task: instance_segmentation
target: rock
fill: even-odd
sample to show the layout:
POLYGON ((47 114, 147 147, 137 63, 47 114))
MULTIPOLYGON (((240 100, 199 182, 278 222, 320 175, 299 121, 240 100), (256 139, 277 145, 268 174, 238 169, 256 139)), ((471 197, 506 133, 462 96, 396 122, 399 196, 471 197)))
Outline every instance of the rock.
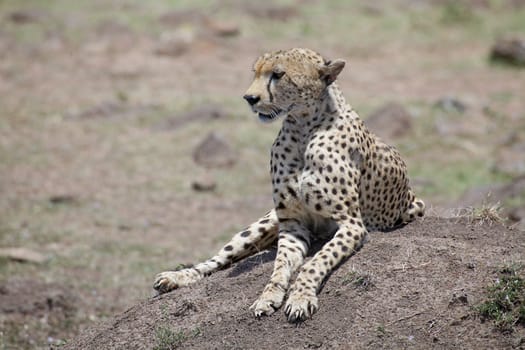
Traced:
POLYGON ((240 34, 240 28, 236 23, 232 22, 223 21, 219 21, 209 18, 206 21, 206 26, 214 35, 223 37, 227 37, 236 36, 240 34))
POLYGON ((513 179, 509 183, 504 185, 496 192, 496 196, 501 200, 508 198, 512 199, 521 197, 525 197, 525 175, 522 175, 513 179))
POLYGON ((493 167, 494 171, 514 176, 525 174, 525 159, 523 155, 525 154, 525 142, 520 142, 507 147, 503 147, 498 150, 496 154, 496 161, 493 167))
POLYGON ((451 112, 459 113, 463 113, 465 112, 467 108, 466 104, 458 99, 450 96, 446 96, 441 98, 436 102, 434 106, 448 113, 453 113, 451 112))
POLYGON ((378 3, 371 2, 367 2, 362 4, 360 8, 365 15, 374 16, 380 16, 384 14, 385 10, 384 6, 378 3))
MULTIPOLYGON (((215 36, 225 37, 238 35, 240 32, 240 26, 231 20, 224 21, 215 19, 195 10, 185 10, 181 11, 171 11, 163 14, 159 17, 159 21, 163 24, 178 29, 163 40, 168 42, 159 48, 163 52, 165 46, 174 46, 181 47, 186 44, 191 43, 196 36, 202 37, 203 34, 210 33, 215 36), (190 38, 187 37, 188 30, 194 32, 190 38), (182 32, 182 38, 181 36, 180 32, 182 32)), ((170 53, 174 48, 170 48, 169 55, 174 55, 170 53)))
POLYGON ((461 207, 472 207, 476 208, 500 203, 502 206, 501 217, 508 219, 511 225, 521 229, 525 229, 525 203, 522 202, 525 197, 525 174, 515 178, 508 183, 497 185, 489 185, 471 188, 466 191, 454 205, 461 207))
POLYGON ((392 102, 386 104, 371 114, 369 116, 364 122, 367 127, 374 133, 387 140, 390 140, 404 136, 412 129, 412 115, 399 103, 392 102))
POLYGON ((215 133, 212 132, 203 139, 195 149, 193 153, 193 158, 196 163, 202 166, 210 168, 215 167, 225 167, 232 166, 236 161, 238 157, 226 140, 215 133))
POLYGON ((509 212, 508 216, 509 220, 513 221, 514 222, 524 221, 525 224, 525 207, 521 208, 514 208, 511 210, 509 212))
POLYGON ((523 207, 518 207, 510 209, 507 213, 508 220, 511 222, 510 226, 518 229, 521 230, 525 231, 525 206, 521 206, 523 207))
POLYGON ((191 184, 192 188, 196 191, 203 192, 211 191, 215 190, 215 189, 217 185, 216 180, 209 176, 202 176, 198 178, 193 180, 191 184))
POLYGON ((169 11, 159 16, 159 22, 165 25, 176 27, 186 24, 194 22, 199 22, 203 19, 204 15, 196 10, 194 9, 190 9, 186 10, 179 10, 169 11))
POLYGON ((55 205, 59 205, 64 204, 62 205, 74 204, 78 202, 77 198, 73 195, 69 194, 57 194, 59 195, 54 195, 48 198, 50 203, 55 205))
POLYGON ((22 24, 33 23, 41 21, 44 16, 44 14, 43 13, 36 10, 19 10, 11 12, 7 17, 7 18, 14 23, 18 24, 22 24))
POLYGON ((166 56, 177 57, 182 55, 189 51, 191 47, 195 40, 195 35, 194 31, 189 28, 182 28, 172 32, 164 32, 160 37, 159 41, 155 47, 154 52, 158 55, 162 55, 166 56))
POLYGON ((496 41, 491 50, 490 57, 491 61, 505 64, 518 67, 525 67, 525 40, 521 38, 501 38, 496 41))
POLYGON ((458 201, 459 206, 478 206, 484 204, 502 202, 508 199, 513 199, 521 197, 525 197, 525 175, 522 175, 511 180, 509 183, 496 185, 488 185, 471 188, 465 191, 458 201))
POLYGON ((275 5, 265 2, 250 2, 246 7, 247 12, 254 17, 261 18, 267 18, 267 19, 284 21, 288 20, 293 17, 297 16, 299 13, 296 6, 285 6, 275 5))
POLYGON ((25 248, 18 248, 12 247, 14 248, 0 248, 0 257, 15 261, 26 263, 43 264, 49 259, 44 255, 35 251, 25 248))
POLYGON ((478 154, 483 151, 480 147, 475 147, 473 143, 469 141, 472 136, 486 135, 488 127, 486 119, 474 119, 475 116, 470 115, 459 118, 450 118, 446 116, 437 116, 434 122, 435 133, 442 137, 451 138, 457 138, 457 145, 472 154, 478 154))

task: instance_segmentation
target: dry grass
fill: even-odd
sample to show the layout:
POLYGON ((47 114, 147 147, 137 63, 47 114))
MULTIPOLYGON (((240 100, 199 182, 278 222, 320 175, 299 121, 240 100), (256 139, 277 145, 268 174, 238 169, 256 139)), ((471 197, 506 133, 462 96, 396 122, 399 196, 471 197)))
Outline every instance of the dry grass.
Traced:
POLYGON ((470 224, 483 225, 491 225, 496 224, 505 225, 506 219, 501 215, 502 209, 500 202, 493 204, 483 204, 479 207, 470 207, 457 209, 455 216, 457 218, 466 219, 470 224))

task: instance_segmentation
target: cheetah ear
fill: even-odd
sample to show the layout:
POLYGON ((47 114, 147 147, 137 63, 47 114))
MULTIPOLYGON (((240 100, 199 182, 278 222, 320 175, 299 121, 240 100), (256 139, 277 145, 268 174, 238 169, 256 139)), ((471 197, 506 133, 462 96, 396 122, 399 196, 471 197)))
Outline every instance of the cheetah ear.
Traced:
POLYGON ((341 59, 337 59, 333 61, 327 61, 324 66, 322 66, 319 70, 320 79, 325 82, 327 86, 334 82, 341 71, 344 67, 346 62, 341 59))

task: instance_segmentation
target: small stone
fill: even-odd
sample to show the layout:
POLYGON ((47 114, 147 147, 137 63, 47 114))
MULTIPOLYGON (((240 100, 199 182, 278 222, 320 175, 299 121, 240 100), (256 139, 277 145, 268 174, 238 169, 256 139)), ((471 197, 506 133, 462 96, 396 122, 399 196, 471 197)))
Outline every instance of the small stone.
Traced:
POLYGON ((0 257, 6 258, 6 259, 20 262, 24 262, 38 264, 42 264, 48 260, 46 256, 42 254, 32 250, 25 248, 19 248, 13 247, 11 248, 0 248, 0 257))
POLYGON ((404 136, 412 129, 412 117, 408 110, 399 103, 392 102, 386 104, 371 114, 365 121, 366 126, 374 133, 387 140, 390 140, 404 136))
POLYGON ((198 23, 203 19, 204 15, 196 10, 192 9, 185 10, 175 10, 164 13, 159 16, 159 21, 161 24, 173 27, 178 27, 182 25, 185 25, 189 23, 198 23))
POLYGON ((518 67, 525 67, 525 40, 521 38, 501 38, 496 41, 491 50, 490 57, 491 61, 505 64, 518 67))
POLYGON ((74 204, 78 201, 77 200, 75 196, 70 194, 60 194, 52 196, 51 196, 48 201, 52 204, 58 205, 63 204, 67 205, 68 204, 74 204))
POLYGON ((273 5, 267 2, 247 2, 246 11, 254 17, 259 18, 265 18, 273 20, 285 21, 290 19, 299 15, 299 12, 296 6, 291 6, 273 5))
POLYGON ((237 155, 225 139, 213 132, 212 132, 206 136, 195 149, 193 154, 193 158, 196 163, 203 166, 211 168, 212 167, 226 167, 231 166, 237 161, 237 155))
POLYGON ((203 176, 201 177, 193 180, 191 184, 192 187, 195 191, 202 192, 214 191, 217 185, 216 181, 212 178, 208 176, 203 176))
POLYGON ((23 24, 32 23, 40 21, 43 17, 43 13, 40 12, 35 10, 19 10, 11 12, 8 16, 8 19, 14 23, 19 24, 23 24))
POLYGON ((522 208, 514 208, 508 212, 508 219, 513 222, 516 222, 525 221, 525 207, 520 207, 522 208))
POLYGON ((496 154, 496 161, 493 168, 497 172, 502 173, 513 176, 519 176, 525 174, 525 160, 523 156, 525 149, 525 142, 520 142, 507 147, 503 147, 498 150, 496 154))
POLYGON ((223 21, 219 21, 211 19, 207 19, 206 23, 207 27, 211 30, 214 35, 223 37, 227 37, 236 36, 240 34, 240 28, 236 23, 223 21))
POLYGON ((160 55, 176 57, 180 56, 187 52, 191 47, 195 40, 195 35, 193 31, 185 28, 182 28, 173 32, 166 32, 161 35, 159 42, 156 47, 154 51, 157 55, 160 55))
POLYGON ((435 107, 440 109, 448 113, 453 113, 451 112, 459 113, 463 113, 466 111, 467 107, 465 103, 454 97, 448 96, 446 96, 441 98, 435 103, 435 107))

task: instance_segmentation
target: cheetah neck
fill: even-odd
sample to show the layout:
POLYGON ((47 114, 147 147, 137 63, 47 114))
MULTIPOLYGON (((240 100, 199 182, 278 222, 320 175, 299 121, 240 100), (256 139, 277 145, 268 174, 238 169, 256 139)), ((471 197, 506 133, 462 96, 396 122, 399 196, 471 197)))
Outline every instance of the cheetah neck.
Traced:
POLYGON ((298 112, 288 114, 282 126, 287 130, 293 130, 305 136, 310 135, 312 131, 322 127, 328 127, 336 119, 333 117, 343 116, 353 109, 346 101, 340 89, 335 82, 325 90, 325 92, 318 102, 311 105, 298 112))

